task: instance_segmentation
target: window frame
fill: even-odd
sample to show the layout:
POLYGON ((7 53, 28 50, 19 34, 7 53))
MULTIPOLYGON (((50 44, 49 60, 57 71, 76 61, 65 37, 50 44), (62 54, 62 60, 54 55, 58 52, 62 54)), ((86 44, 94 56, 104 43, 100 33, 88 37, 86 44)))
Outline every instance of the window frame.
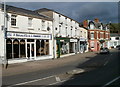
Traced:
POLYGON ((28 21, 28 27, 32 27, 33 23, 33 18, 30 18, 29 16, 28 21))
POLYGON ((17 18, 16 20, 17 16, 16 14, 12 14, 11 17, 11 26, 17 26, 17 18))

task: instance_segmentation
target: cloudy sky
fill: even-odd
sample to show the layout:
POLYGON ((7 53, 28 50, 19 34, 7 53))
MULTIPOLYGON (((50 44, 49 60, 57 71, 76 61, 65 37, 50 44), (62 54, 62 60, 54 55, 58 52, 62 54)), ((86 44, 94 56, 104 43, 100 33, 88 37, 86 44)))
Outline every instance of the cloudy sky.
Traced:
POLYGON ((118 21, 118 3, 116 2, 7 2, 8 5, 12 5, 13 6, 25 8, 25 9, 34 10, 42 8, 47 8, 52 9, 61 13, 67 16, 72 18, 73 19, 78 21, 81 22, 86 19, 93 20, 95 18, 99 18, 100 21, 104 23, 109 23, 111 21, 113 23, 117 23, 118 21))

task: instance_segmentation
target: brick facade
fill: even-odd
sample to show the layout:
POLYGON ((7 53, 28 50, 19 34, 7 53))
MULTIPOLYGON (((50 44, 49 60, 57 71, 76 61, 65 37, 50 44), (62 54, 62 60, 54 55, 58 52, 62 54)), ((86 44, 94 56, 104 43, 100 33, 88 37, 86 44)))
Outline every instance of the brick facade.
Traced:
POLYGON ((105 27, 105 29, 101 28, 103 29, 100 29, 100 25, 103 25, 101 24, 100 24, 99 19, 96 18, 94 21, 91 22, 94 23, 95 29, 91 29, 90 26, 90 25, 86 20, 83 22, 83 26, 87 28, 88 28, 88 39, 89 47, 89 51, 99 51, 101 47, 107 47, 107 44, 110 39, 110 33, 108 29, 107 31, 105 27), (100 40, 103 40, 104 42, 105 43, 101 43, 100 40), (94 38, 92 38, 93 36, 94 34, 94 38), (86 24, 87 22, 88 24, 86 24), (89 24, 89 28, 88 27, 89 24), (91 34, 92 32, 92 36, 91 34))

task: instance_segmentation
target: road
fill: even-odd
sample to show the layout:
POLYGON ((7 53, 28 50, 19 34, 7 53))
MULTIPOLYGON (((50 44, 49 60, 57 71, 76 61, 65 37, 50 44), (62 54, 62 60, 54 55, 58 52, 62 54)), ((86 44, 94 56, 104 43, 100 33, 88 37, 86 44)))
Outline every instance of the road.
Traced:
MULTIPOLYGON (((3 85, 9 85, 10 87, 18 85, 37 85, 41 86, 46 85, 94 85, 100 87, 104 86, 116 78, 120 76, 120 66, 119 68, 120 60, 120 51, 118 50, 111 50, 110 54, 101 55, 99 54, 93 58, 87 57, 89 60, 83 63, 81 63, 78 61, 76 61, 70 64, 66 64, 65 66, 55 68, 43 71, 30 72, 30 73, 18 75, 3 77, 3 85), (75 70, 73 69, 82 69, 86 71, 85 73, 74 75, 63 75, 66 74, 65 72, 72 70, 75 70), (63 78, 64 76, 64 80, 63 78), (61 79, 62 77, 62 81, 61 79), (57 83, 56 81, 57 79, 57 83)), ((120 81, 119 79, 115 81, 118 82, 120 81)))
MULTIPOLYGON (((101 61, 104 57, 106 60, 104 64, 100 66, 101 65, 98 65, 99 67, 93 70, 83 74, 75 75, 72 77, 73 78, 69 80, 64 82, 58 83, 55 85, 80 85, 85 86, 90 85, 88 86, 103 87, 120 87, 120 51, 116 50, 112 51, 109 55, 98 55, 96 59, 100 60, 99 59, 101 56, 101 61), (109 85, 111 86, 108 86, 109 85)), ((91 65, 89 65, 93 63, 90 63, 90 60, 88 64, 90 64, 86 67, 91 67, 91 65)), ((95 67, 97 66, 92 66, 95 67)), ((93 62, 92 60, 91 62, 93 62)))

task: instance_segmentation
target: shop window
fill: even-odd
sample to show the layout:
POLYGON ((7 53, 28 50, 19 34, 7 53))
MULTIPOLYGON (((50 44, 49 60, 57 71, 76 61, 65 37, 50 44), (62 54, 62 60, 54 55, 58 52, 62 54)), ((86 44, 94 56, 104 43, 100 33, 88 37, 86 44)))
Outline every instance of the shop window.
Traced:
POLYGON ((66 43, 62 42, 60 43, 61 47, 60 45, 61 49, 60 51, 61 53, 62 54, 66 54, 67 52, 67 50, 66 43))
POLYGON ((66 42, 60 42, 60 50, 61 54, 68 54, 68 42, 64 41, 66 42))
POLYGON ((16 26, 16 17, 18 16, 14 15, 11 15, 11 24, 12 26, 16 26))
POLYGON ((36 56, 40 56, 41 54, 40 41, 41 40, 37 40, 36 43, 36 56))
POLYGON ((44 40, 41 40, 41 55, 45 55, 44 51, 45 47, 45 43, 44 40))
POLYGON ((114 46, 118 45, 117 44, 117 42, 114 42, 114 46))
POLYGON ((68 52, 73 53, 74 53, 74 43, 72 42, 70 42, 69 47, 69 48, 70 51, 68 52))
POLYGON ((13 52, 14 58, 19 58, 19 42, 16 38, 13 42, 13 52))
POLYGON ((11 39, 7 39, 6 44, 6 55, 7 59, 11 59, 12 57, 12 43, 11 39))
POLYGON ((20 43, 20 58, 22 58, 26 56, 25 51, 25 40, 21 40, 20 43))
POLYGON ((40 40, 42 41, 38 40, 36 42, 36 56, 49 55, 49 40, 40 40))
POLYGON ((45 54, 48 55, 49 55, 49 40, 46 40, 45 45, 46 45, 45 49, 46 47, 45 51, 45 54))

